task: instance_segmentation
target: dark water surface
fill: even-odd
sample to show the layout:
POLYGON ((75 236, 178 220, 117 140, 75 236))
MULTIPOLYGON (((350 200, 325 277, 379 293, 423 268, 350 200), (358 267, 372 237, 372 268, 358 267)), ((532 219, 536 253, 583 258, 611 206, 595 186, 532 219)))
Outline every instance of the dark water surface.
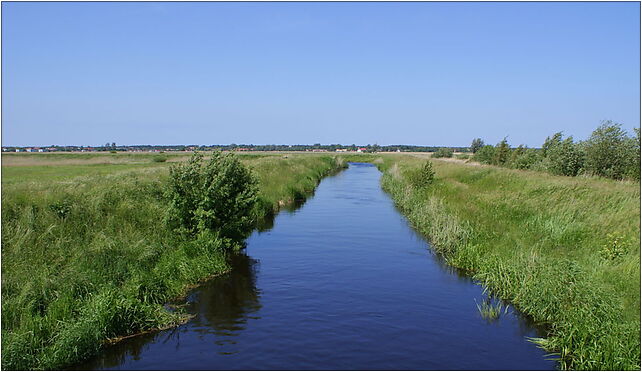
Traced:
POLYGON ((313 197, 297 211, 278 214, 270 231, 254 233, 248 240, 246 253, 235 258, 233 273, 207 283, 191 295, 189 309, 197 315, 192 321, 174 329, 133 338, 107 348, 102 355, 79 367, 83 369, 179 369, 247 370, 262 369, 297 370, 339 370, 514 369, 554 369, 554 362, 545 358, 545 353, 525 338, 538 336, 536 330, 512 310, 490 323, 480 317, 475 300, 481 304, 484 297, 480 286, 448 269, 431 253, 425 240, 412 230, 379 185, 380 173, 373 165, 351 164, 349 169, 322 181, 313 197))

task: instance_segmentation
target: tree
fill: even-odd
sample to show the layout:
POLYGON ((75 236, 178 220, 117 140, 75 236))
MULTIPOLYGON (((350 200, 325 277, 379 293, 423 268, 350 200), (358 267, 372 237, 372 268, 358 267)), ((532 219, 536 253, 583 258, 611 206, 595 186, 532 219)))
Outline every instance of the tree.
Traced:
POLYGON ((500 165, 504 165, 509 160, 510 154, 510 146, 508 145, 506 137, 500 142, 496 146, 495 151, 493 159, 493 164, 500 165))
POLYGON ((543 145, 542 146, 542 155, 545 157, 549 156, 548 155, 548 150, 552 147, 557 145, 561 142, 562 138, 563 137, 562 132, 557 132, 551 137, 547 137, 543 145))
POLYGON ((621 128, 621 124, 610 121, 603 121, 601 125, 593 132, 588 140, 584 143, 584 147, 586 155, 586 170, 590 173, 601 176, 616 179, 623 179, 627 174, 627 170, 631 170, 631 163, 635 161, 633 154, 635 154, 636 150, 635 140, 627 136, 626 132, 621 128))
POLYGON ((470 148, 471 151, 475 154, 480 149, 484 146, 484 141, 480 138, 475 138, 472 142, 470 148))

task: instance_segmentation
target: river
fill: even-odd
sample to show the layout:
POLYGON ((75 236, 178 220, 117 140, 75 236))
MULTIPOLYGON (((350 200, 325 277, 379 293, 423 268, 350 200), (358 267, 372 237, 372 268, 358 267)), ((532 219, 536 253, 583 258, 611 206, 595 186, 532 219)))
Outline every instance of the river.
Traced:
POLYGON ((300 209, 278 213, 270 230, 252 233, 245 252, 234 259, 232 273, 209 282, 191 293, 187 309, 196 316, 189 322, 176 328, 125 340, 104 350, 103 354, 76 368, 89 369, 218 370, 504 370, 549 370, 555 368, 555 362, 546 357, 546 353, 526 339, 540 335, 527 319, 511 308, 496 321, 486 321, 475 306, 485 298, 482 287, 446 266, 431 251, 427 242, 410 227, 380 186, 380 172, 370 164, 351 163, 347 170, 322 180, 314 195, 300 209))

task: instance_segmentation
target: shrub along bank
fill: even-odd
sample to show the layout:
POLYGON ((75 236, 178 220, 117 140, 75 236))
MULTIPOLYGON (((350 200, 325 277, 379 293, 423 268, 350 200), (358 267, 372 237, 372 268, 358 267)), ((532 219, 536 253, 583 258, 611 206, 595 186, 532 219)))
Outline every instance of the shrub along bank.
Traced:
POLYGON ((620 124, 605 120, 591 135, 586 141, 574 142, 572 135, 564 139, 561 131, 547 138, 540 149, 534 149, 521 145, 516 148, 511 149, 505 137, 497 146, 485 145, 480 138, 473 140, 470 149, 474 153, 473 160, 483 163, 518 169, 527 169, 548 172, 552 174, 569 176, 588 175, 616 179, 628 179, 640 181, 640 128, 634 128, 634 136, 629 136, 620 124))
POLYGON ((244 166, 233 156, 214 155, 212 162, 198 157, 168 173, 165 165, 111 174, 86 176, 60 181, 23 182, 3 179, 2 202, 2 369, 56 369, 71 365, 96 353, 106 340, 147 330, 171 326, 185 320, 186 314, 167 311, 163 305, 203 279, 230 270, 225 257, 242 246, 242 239, 254 222, 287 202, 311 192, 324 175, 342 167, 343 163, 330 156, 241 157, 244 166), (220 208, 221 202, 235 201, 220 208))
POLYGON ((640 361, 640 192, 638 183, 579 177, 561 177, 543 173, 488 167, 478 167, 439 161, 433 161, 435 175, 430 172, 425 160, 407 157, 387 157, 380 167, 384 172, 382 185, 414 226, 431 240, 434 249, 443 255, 450 264, 466 271, 495 294, 529 315, 537 322, 549 325, 549 334, 545 339, 535 340, 541 346, 559 355, 561 369, 578 369, 639 370, 640 361), (434 180, 427 182, 417 180, 423 174, 434 180))

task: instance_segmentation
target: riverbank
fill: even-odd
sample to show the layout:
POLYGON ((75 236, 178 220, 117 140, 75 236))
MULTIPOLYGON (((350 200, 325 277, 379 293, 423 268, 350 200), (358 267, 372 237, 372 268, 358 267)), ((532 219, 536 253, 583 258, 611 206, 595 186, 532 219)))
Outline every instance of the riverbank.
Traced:
MULTIPOLYGON (((230 270, 224 253, 233 242, 223 237, 211 237, 188 240, 175 236, 165 225, 167 206, 164 189, 168 165, 152 158, 134 163, 115 157, 117 164, 65 164, 40 164, 15 166, 8 170, 3 166, 2 218, 2 369, 56 369, 71 365, 96 353, 106 340, 180 323, 186 314, 168 311, 163 305, 203 279, 230 270)), ((243 163, 252 168, 258 177, 260 206, 257 210, 257 220, 282 206, 309 194, 323 176, 343 167, 343 163, 330 156, 240 156, 243 163)))
POLYGON ((434 183, 424 188, 412 187, 409 174, 427 160, 404 156, 388 156, 379 166, 384 172, 382 186, 393 198, 396 204, 416 228, 434 243, 434 249, 443 255, 448 263, 467 272, 486 286, 495 295, 510 302, 537 321, 550 327, 549 337, 535 341, 546 349, 559 354, 561 369, 589 369, 638 370, 640 364, 640 183, 591 178, 554 176, 536 172, 511 170, 494 167, 475 167, 433 160, 436 178, 434 183))

